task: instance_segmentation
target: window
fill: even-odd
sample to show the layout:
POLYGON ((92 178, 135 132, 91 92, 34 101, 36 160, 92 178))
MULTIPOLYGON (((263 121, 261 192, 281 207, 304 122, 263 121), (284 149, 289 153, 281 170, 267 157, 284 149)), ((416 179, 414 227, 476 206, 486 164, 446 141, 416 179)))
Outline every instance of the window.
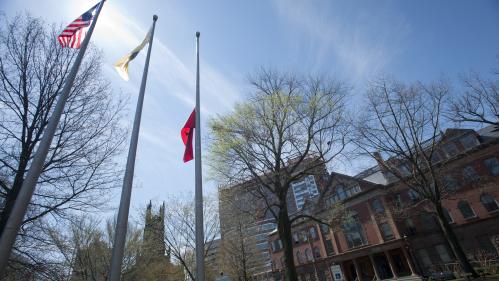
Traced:
POLYGON ((389 224, 387 223, 383 223, 379 225, 379 227, 380 229, 384 240, 390 240, 394 239, 394 236, 391 228, 389 224))
POLYGON ((317 238, 317 235, 316 228, 312 226, 309 230, 309 234, 311 239, 314 240, 318 239, 317 238))
POLYGON ((292 187, 296 205, 298 209, 301 209, 307 198, 311 198, 315 197, 319 194, 315 180, 314 176, 310 175, 299 180, 292 182, 291 185, 292 187))
POLYGON ((297 233, 293 233, 292 237, 293 235, 293 240, 295 244, 298 244, 299 242, 300 241, 297 233))
POLYGON ((456 190, 458 187, 458 183, 456 179, 452 176, 449 175, 445 175, 443 178, 444 187, 450 190, 456 190))
POLYGON ((491 212, 499 210, 499 207, 497 201, 489 194, 485 193, 481 195, 480 200, 482 204, 487 210, 489 212, 491 212))
POLYGON ((408 190, 408 196, 413 203, 417 202, 418 200, 419 202, 420 197, 418 193, 418 192, 411 188, 411 189, 408 190))
POLYGON ((432 265, 432 262, 430 258, 426 249, 421 249, 417 250, 417 253, 420 258, 420 259, 425 267, 430 267, 428 266, 432 265))
POLYGON ((327 255, 330 256, 334 255, 334 247, 332 241, 333 240, 327 239, 329 240, 325 240, 325 246, 327 255))
POLYGON ((297 251, 296 253, 296 257, 299 264, 302 264, 304 262, 303 257, 300 251, 297 251))
POLYGON ((275 252, 276 252, 282 249, 282 243, 280 239, 276 239, 278 240, 274 240, 271 245, 272 247, 272 251, 275 252))
POLYGON ((444 216, 446 219, 448 223, 452 223, 454 222, 452 217, 448 209, 444 208, 443 207, 443 212, 444 216))
POLYGON ((300 240, 303 242, 307 242, 308 240, 308 238, 307 231, 305 230, 301 231, 299 233, 300 240))
POLYGON ((463 175, 464 181, 469 182, 475 182, 479 180, 479 176, 478 174, 473 166, 467 165, 469 166, 464 167, 463 170, 463 175))
POLYGON ((336 188, 336 192, 338 196, 339 200, 344 200, 347 196, 345 191, 345 187, 344 189, 343 185, 338 185, 336 188))
POLYGON ((495 157, 490 158, 483 161, 492 175, 499 175, 499 160, 495 157))
POLYGON ((463 147, 467 150, 479 144, 477 139, 474 135, 468 134, 470 135, 466 135, 460 138, 459 142, 463 145, 463 147))
POLYGON ((458 151, 456 145, 453 143, 448 143, 444 145, 443 144, 443 148, 447 156, 448 157, 450 158, 458 154, 458 151))
POLYGON ((329 226, 325 224, 322 224, 321 222, 320 226, 321 232, 325 234, 328 234, 329 232, 329 226))
POLYGON ((375 212, 380 214, 385 212, 385 210, 382 203, 378 199, 374 199, 371 204, 373 209, 375 212))
POLYGON ((458 203, 458 207, 463 217, 463 218, 468 219, 473 218, 476 216, 473 210, 467 201, 463 200, 458 203))
POLYGON ((325 199, 325 205, 329 207, 335 204, 338 200, 338 198, 336 194, 335 194, 331 196, 329 196, 329 197, 325 199))
POLYGON ((314 248, 314 257, 317 258, 321 258, 321 252, 319 248, 315 247, 314 248))
POLYGON ((412 219, 409 218, 405 220, 405 224, 407 229, 408 235, 415 235, 416 233, 416 229, 412 219))
POLYGON ((434 151, 431 157, 431 161, 433 164, 437 163, 441 161, 441 157, 439 153, 439 151, 434 151))
POLYGON ((440 245, 436 245, 436 249, 440 258, 442 262, 447 263, 451 262, 452 260, 450 256, 446 246, 443 244, 438 244, 440 245))
POLYGON ((437 225, 434 218, 431 214, 427 213, 423 213, 420 217, 420 219, 424 229, 428 231, 431 231, 436 229, 437 225))
POLYGON ((403 176, 407 176, 411 174, 411 172, 408 165, 407 164, 403 164, 399 166, 398 165, 398 169, 401 175, 403 176))
POLYGON ((353 194, 355 194, 361 192, 361 189, 359 185, 357 184, 351 187, 352 193, 353 194))
POLYGON ((397 208, 401 208, 403 207, 401 197, 402 196, 398 193, 393 195, 393 202, 395 207, 397 208))
POLYGON ((307 248, 305 251, 305 255, 308 262, 313 261, 313 259, 312 252, 310 248, 307 248))
POLYGON ((363 245, 367 243, 362 227, 358 218, 356 215, 350 218, 342 224, 343 231, 348 244, 349 248, 357 247, 363 245))

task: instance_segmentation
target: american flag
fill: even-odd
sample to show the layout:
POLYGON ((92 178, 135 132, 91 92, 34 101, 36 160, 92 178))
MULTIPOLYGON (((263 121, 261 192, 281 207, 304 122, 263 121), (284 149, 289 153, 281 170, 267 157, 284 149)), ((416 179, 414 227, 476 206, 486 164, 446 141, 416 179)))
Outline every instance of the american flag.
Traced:
POLYGON ((78 49, 83 41, 86 35, 87 30, 93 20, 96 9, 100 6, 101 3, 98 3, 67 26, 58 37, 58 41, 62 47, 68 47, 78 49))

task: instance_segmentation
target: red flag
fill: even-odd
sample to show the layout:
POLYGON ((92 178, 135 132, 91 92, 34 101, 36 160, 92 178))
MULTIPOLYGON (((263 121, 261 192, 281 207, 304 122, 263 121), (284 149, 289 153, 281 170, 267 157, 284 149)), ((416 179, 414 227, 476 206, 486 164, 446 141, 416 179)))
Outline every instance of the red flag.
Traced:
POLYGON ((189 161, 193 159, 194 158, 193 153, 192 143, 194 130, 195 126, 195 119, 196 113, 195 115, 195 110, 193 110, 187 121, 181 131, 181 135, 184 145, 186 146, 183 158, 184 163, 189 161))

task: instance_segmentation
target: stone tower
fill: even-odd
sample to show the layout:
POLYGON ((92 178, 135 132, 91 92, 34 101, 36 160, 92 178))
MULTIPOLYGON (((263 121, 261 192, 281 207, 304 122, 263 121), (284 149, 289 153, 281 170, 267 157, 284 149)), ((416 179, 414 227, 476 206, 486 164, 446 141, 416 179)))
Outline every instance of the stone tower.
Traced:
POLYGON ((166 248, 164 239, 165 231, 164 218, 165 207, 164 203, 160 206, 159 213, 154 214, 152 208, 152 203, 150 202, 147 207, 146 211, 144 232, 143 237, 143 258, 147 261, 156 261, 161 259, 165 259, 166 254, 166 248))

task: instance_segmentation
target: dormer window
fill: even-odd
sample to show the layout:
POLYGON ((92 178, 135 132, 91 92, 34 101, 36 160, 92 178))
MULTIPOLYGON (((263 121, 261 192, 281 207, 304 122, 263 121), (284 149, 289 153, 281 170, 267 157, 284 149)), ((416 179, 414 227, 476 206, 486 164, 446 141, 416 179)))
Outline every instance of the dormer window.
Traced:
POLYGON ((411 172, 407 164, 403 164, 399 166, 398 165, 398 169, 401 175, 403 176, 407 176, 411 174, 411 172))
POLYGON ((458 154, 458 150, 455 144, 453 143, 448 143, 443 145, 443 148, 448 158, 450 158, 458 154))
POLYGON ((345 189, 343 185, 338 185, 336 188, 336 192, 340 200, 343 200, 347 198, 347 195, 345 189))
POLYGON ((441 161, 442 159, 440 155, 439 151, 434 151, 431 157, 431 160, 432 164, 435 164, 441 161))
POLYGON ((466 150, 467 150, 476 146, 479 144, 478 139, 473 135, 471 133, 460 138, 459 141, 463 146, 465 149, 466 150))
POLYGON ((408 191, 408 196, 413 203, 417 202, 418 200, 419 202, 420 197, 418 192, 411 188, 408 191))

